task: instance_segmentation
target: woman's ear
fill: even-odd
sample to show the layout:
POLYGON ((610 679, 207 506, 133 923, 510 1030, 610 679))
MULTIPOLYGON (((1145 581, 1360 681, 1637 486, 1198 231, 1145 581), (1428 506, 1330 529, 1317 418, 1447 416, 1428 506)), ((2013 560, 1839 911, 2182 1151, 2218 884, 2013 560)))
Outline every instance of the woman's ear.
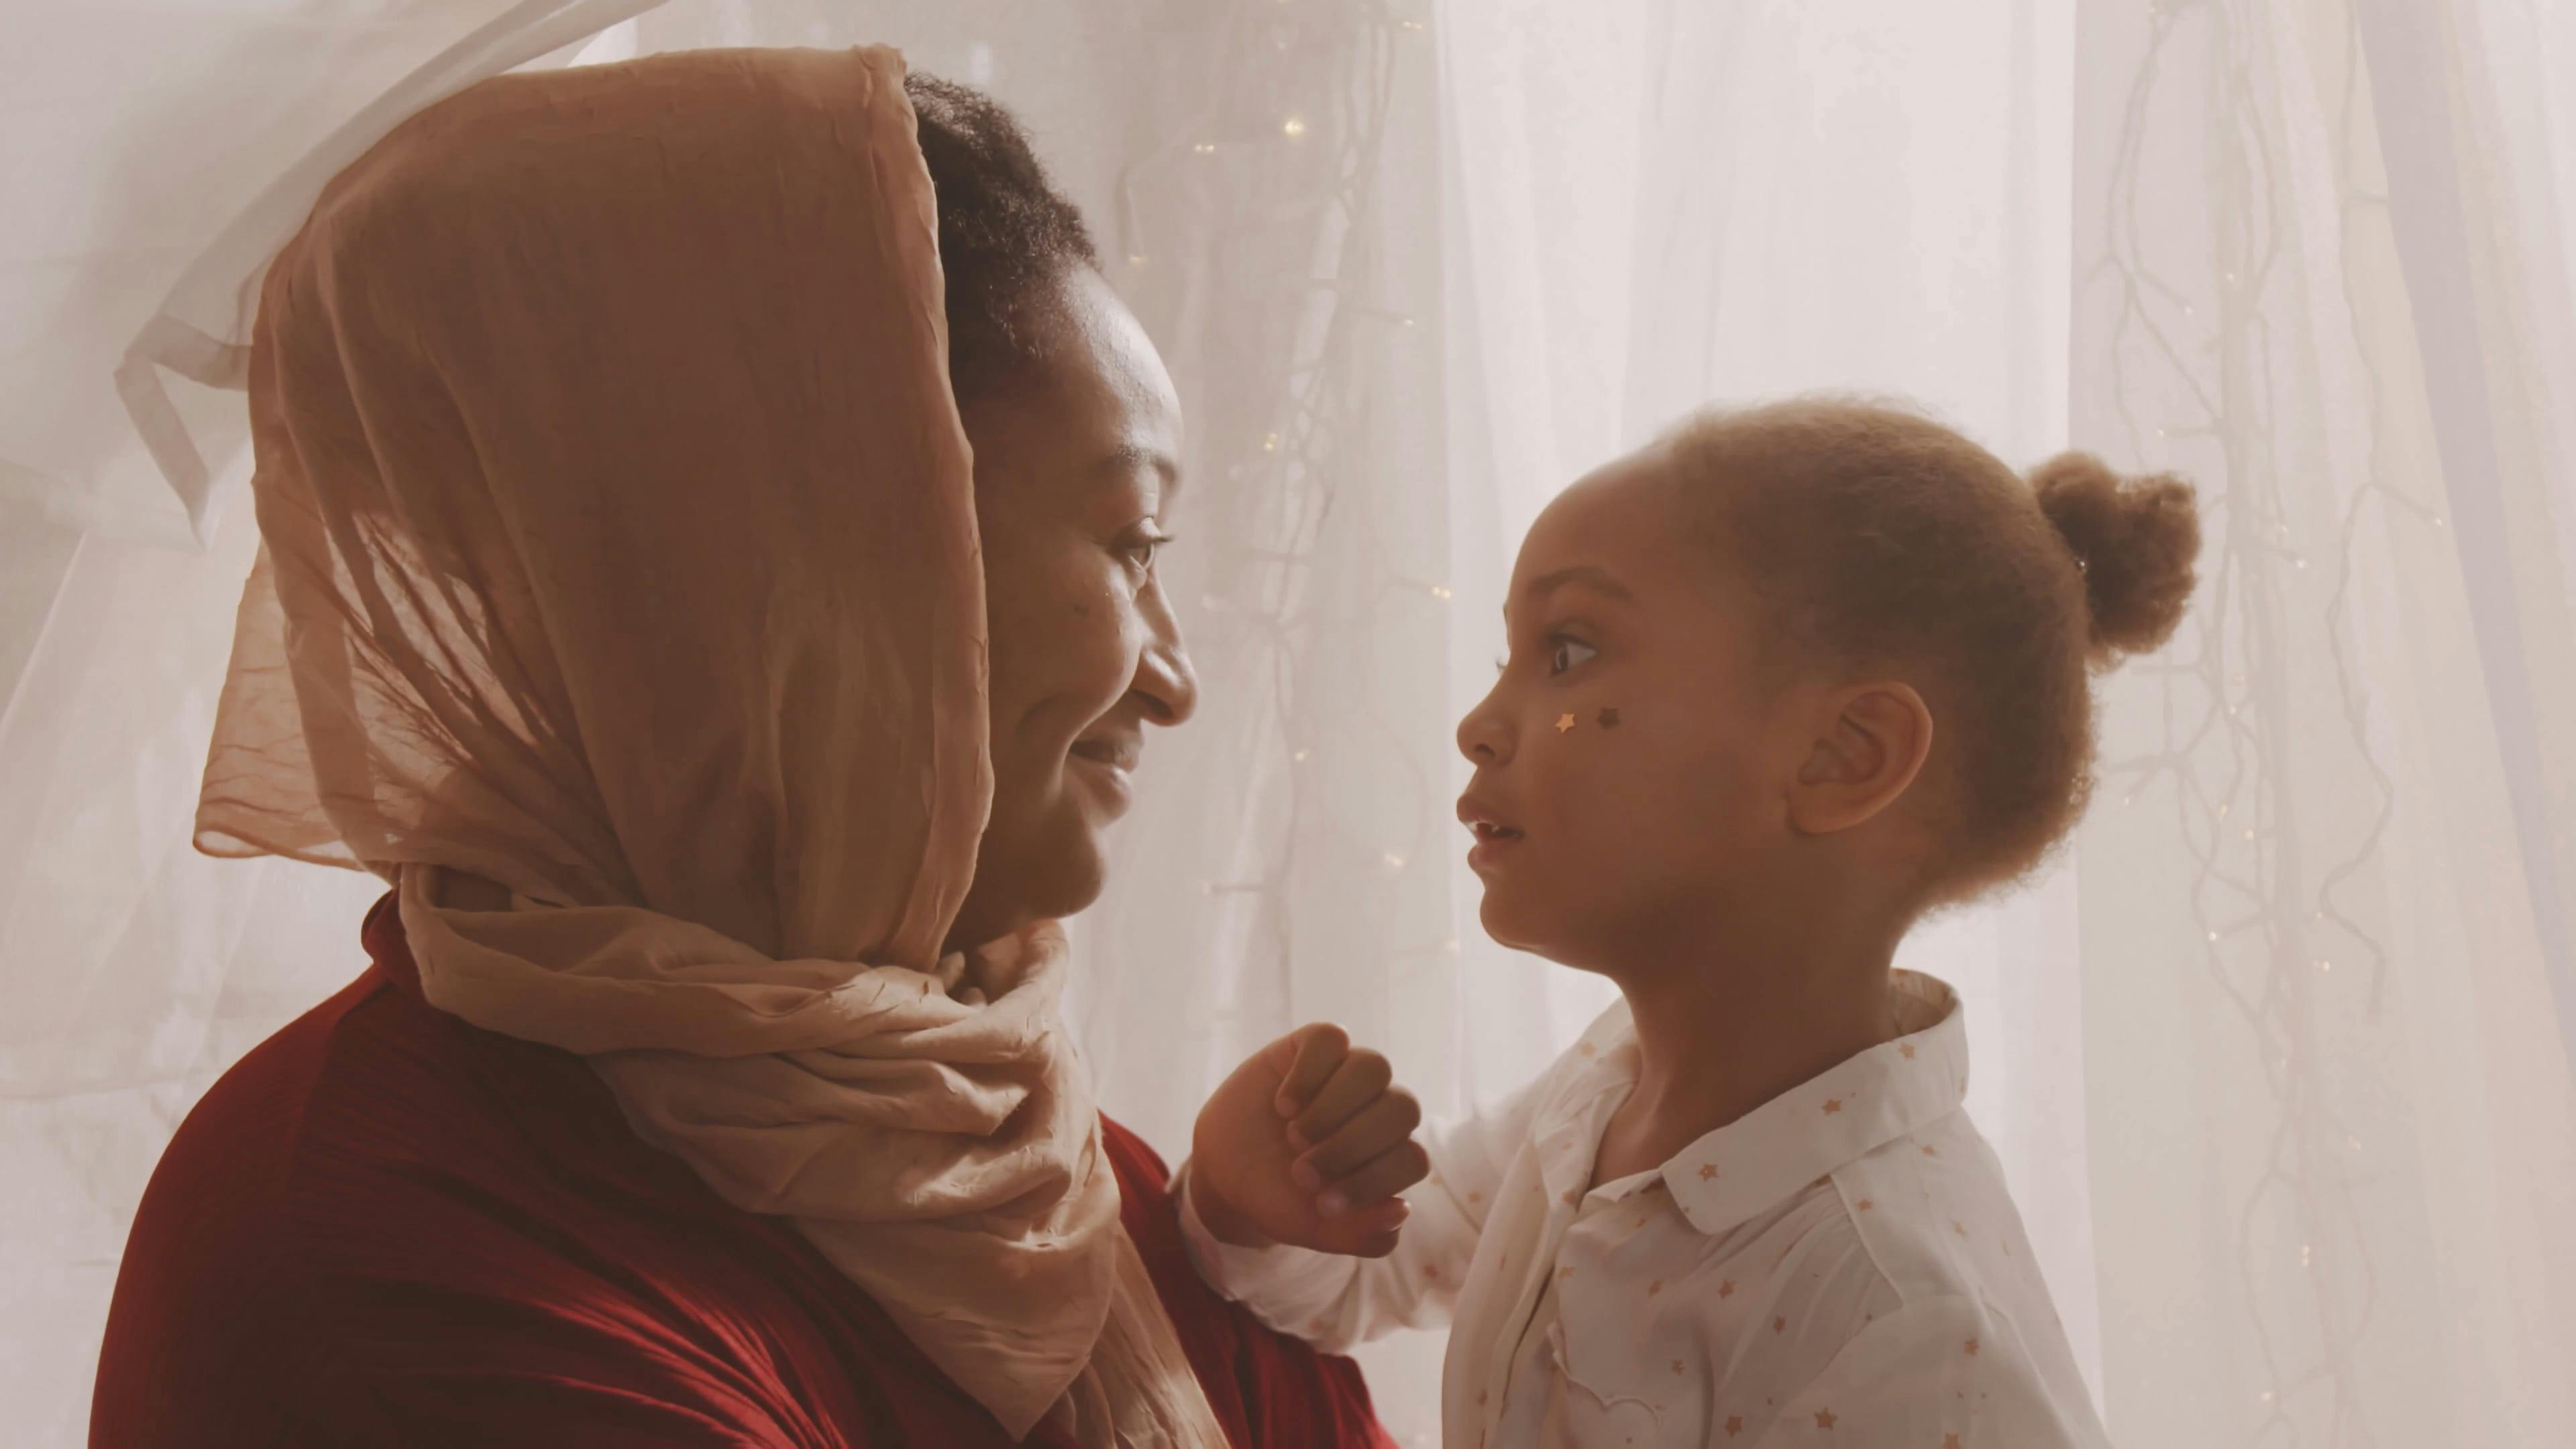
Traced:
POLYGON ((1883 681, 1844 688, 1820 701, 1813 747, 1792 788, 1789 804, 1790 824, 1804 835, 1827 835, 1850 829, 1876 816, 1901 797, 1917 777, 1930 751, 1934 727, 1931 713, 1919 693, 1904 682, 1883 681))

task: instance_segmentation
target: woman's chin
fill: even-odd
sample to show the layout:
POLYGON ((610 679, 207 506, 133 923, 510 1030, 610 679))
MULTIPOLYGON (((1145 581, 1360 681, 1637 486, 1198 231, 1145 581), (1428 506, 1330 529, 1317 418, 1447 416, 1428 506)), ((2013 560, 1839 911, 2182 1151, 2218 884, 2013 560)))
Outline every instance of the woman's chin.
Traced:
POLYGON ((1106 823, 1082 802, 1063 799, 1053 813, 1043 847, 1028 864, 1029 895, 1035 916, 1059 918, 1075 914, 1095 903, 1106 885, 1107 867, 1103 830, 1106 823))

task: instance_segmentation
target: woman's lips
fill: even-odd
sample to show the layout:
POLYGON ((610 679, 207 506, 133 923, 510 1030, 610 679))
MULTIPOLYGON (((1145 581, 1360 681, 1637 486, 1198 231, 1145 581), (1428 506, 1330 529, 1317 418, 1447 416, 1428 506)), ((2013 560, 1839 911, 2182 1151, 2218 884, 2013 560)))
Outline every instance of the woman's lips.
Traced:
POLYGON ((1110 797, 1109 803, 1115 811, 1123 811, 1133 799, 1133 772, 1141 756, 1141 741, 1106 739, 1077 741, 1069 751, 1069 759, 1078 774, 1092 781, 1110 797))

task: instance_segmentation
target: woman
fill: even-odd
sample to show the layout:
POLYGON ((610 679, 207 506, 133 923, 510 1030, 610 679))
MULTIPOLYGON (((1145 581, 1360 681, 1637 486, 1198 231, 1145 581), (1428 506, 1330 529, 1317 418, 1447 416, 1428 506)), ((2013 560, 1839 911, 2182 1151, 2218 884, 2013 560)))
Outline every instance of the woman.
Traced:
POLYGON ((333 183, 265 283, 251 388, 263 557, 245 600, 198 823, 202 847, 366 866, 395 885, 364 931, 372 969, 229 1072, 181 1127, 137 1215, 108 1327, 92 1424, 98 1444, 487 1442, 730 1445, 1380 1444, 1356 1370, 1268 1332, 1200 1287, 1182 1252, 1160 1162, 1093 1109, 1057 1015, 1065 915, 1100 889, 1100 830, 1124 809, 1145 726, 1185 721, 1196 690, 1152 565, 1177 480, 1178 408, 1156 353, 1099 278, 1082 224, 991 104, 869 52, 714 52, 484 83, 408 122, 333 183))

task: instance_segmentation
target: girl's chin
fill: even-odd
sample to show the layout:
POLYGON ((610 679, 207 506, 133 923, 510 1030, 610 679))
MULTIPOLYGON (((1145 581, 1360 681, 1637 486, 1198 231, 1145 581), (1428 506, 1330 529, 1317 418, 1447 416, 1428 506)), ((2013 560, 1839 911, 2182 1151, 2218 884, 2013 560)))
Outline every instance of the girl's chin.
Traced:
POLYGON ((1492 940, 1510 950, 1544 954, 1545 931, 1532 921, 1528 904, 1498 890, 1489 883, 1479 909, 1480 925, 1492 940))

